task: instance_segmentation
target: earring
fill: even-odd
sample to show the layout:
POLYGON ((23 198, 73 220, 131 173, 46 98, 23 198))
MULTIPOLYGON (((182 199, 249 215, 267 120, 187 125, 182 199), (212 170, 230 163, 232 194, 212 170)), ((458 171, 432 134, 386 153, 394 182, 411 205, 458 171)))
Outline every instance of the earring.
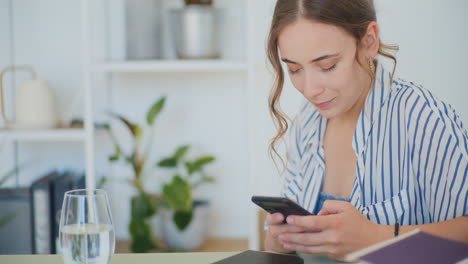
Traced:
POLYGON ((373 61, 373 58, 369 58, 368 61, 368 66, 370 70, 374 75, 375 72, 375 65, 373 61))

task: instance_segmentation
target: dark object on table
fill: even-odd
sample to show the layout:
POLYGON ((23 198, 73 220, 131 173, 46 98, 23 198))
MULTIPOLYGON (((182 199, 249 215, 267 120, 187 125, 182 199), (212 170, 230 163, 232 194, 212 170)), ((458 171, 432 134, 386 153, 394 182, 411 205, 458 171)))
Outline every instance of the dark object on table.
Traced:
POLYGON ((256 251, 248 250, 214 263, 212 264, 235 264, 244 263, 267 264, 303 264, 304 260, 299 257, 292 255, 279 254, 275 253, 268 252, 256 251))

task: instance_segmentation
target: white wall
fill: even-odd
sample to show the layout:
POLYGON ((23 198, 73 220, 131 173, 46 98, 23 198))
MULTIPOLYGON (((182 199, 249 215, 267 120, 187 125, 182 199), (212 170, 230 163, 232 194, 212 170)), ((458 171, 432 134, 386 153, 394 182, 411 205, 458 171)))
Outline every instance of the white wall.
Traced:
MULTIPOLYGON (((252 188, 246 188, 249 180, 246 116, 247 103, 245 77, 242 73, 204 74, 128 74, 107 76, 109 81, 107 85, 99 81, 93 91, 96 95, 96 114, 100 120, 104 119, 103 110, 109 107, 139 121, 152 101, 163 94, 168 95, 168 103, 164 113, 157 122, 155 159, 172 152, 176 145, 192 142, 199 152, 214 153, 219 159, 212 171, 218 178, 218 184, 200 189, 200 195, 208 194, 214 204, 211 235, 221 237, 248 237, 249 227, 244 213, 253 207, 249 200, 250 194, 278 194, 281 179, 268 156, 267 147, 269 140, 275 133, 267 108, 268 91, 272 83, 264 55, 265 41, 275 0, 254 0, 256 22, 254 26, 255 82, 251 110, 255 123, 253 129, 254 140, 252 170, 255 177, 252 188)), ((468 59, 468 54, 465 47, 468 42, 468 18, 464 15, 468 11, 467 0, 444 1, 440 0, 389 1, 377 0, 377 6, 383 41, 400 45, 398 74, 405 78, 422 84, 455 107, 468 125, 468 110, 464 104, 468 95, 465 78, 468 73, 465 63, 468 59)), ((43 78, 49 79, 61 98, 60 104, 63 110, 71 103, 74 94, 80 87, 81 67, 80 63, 81 45, 79 1, 43 0, 0 0, 0 67, 11 64, 11 52, 15 63, 31 63, 43 78), (7 7, 12 1, 14 10, 14 51, 9 45, 7 7)), ((79 144, 19 144, 20 160, 41 158, 37 170, 21 177, 19 183, 28 184, 37 173, 55 167, 83 167, 83 146, 79 144)), ((245 45, 235 45, 231 43, 244 43, 243 25, 245 13, 241 12, 243 5, 233 1, 219 0, 219 6, 231 6, 235 9, 227 16, 242 24, 233 23, 227 26, 231 38, 224 53, 233 58, 245 57, 245 45)), ((114 0, 110 11, 111 33, 110 53, 115 59, 122 55, 122 32, 118 30, 122 10, 114 0)), ((97 175, 121 174, 126 172, 110 167, 106 162, 106 156, 112 149, 101 134, 96 141, 101 145, 97 149, 97 175)), ((302 98, 287 80, 282 107, 293 118, 302 98)), ((2 150, 2 168, 12 167, 13 147, 2 150)), ((106 49, 106 44, 100 43, 98 50, 106 49)), ((123 224, 118 235, 125 236, 123 224)), ((172 6, 174 2, 165 1, 166 6, 172 6)), ((155 181, 149 181, 153 186, 157 189, 155 181)), ((8 90, 13 88, 9 81, 8 90)))
POLYGON ((468 19, 466 15, 468 11, 468 0, 453 0, 449 1, 437 0, 415 0, 411 1, 397 0, 388 1, 378 0, 377 5, 378 18, 380 23, 383 41, 399 45, 397 74, 406 79, 419 83, 436 94, 441 99, 451 104, 457 111, 466 125, 468 121, 468 109, 466 105, 468 94, 466 79, 468 72, 466 65, 468 61, 468 19))

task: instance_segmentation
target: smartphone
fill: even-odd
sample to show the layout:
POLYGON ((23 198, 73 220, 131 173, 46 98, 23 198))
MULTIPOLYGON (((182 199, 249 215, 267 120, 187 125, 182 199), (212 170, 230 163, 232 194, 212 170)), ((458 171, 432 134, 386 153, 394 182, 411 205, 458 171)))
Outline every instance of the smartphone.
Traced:
POLYGON ((284 197, 257 196, 252 196, 251 200, 256 204, 266 211, 271 214, 278 212, 283 214, 284 218, 284 223, 286 223, 287 216, 292 215, 299 215, 301 216, 312 215, 311 213, 296 203, 289 199, 284 197))

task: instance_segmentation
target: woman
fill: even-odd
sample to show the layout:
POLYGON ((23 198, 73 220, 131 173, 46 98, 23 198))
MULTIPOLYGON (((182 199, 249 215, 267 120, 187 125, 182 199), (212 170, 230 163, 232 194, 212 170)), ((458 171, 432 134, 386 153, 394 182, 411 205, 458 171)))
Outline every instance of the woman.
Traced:
POLYGON ((292 123, 284 189, 284 196, 294 200, 316 215, 312 216, 289 216, 283 225, 283 216, 278 213, 266 216, 269 227, 265 241, 266 249, 281 252, 325 253, 339 260, 346 254, 416 228, 452 239, 468 242, 468 136, 459 118, 451 108, 420 86, 394 77, 392 71, 387 71, 377 59, 391 58, 396 66, 396 60, 387 50, 393 48, 380 42, 378 25, 372 0, 277 0, 268 43, 268 55, 277 77, 270 99, 270 109, 277 122, 279 132, 270 145, 275 154, 275 143, 288 131, 288 124, 278 108, 278 104, 284 81, 281 61, 286 64, 292 84, 308 100, 292 123))

